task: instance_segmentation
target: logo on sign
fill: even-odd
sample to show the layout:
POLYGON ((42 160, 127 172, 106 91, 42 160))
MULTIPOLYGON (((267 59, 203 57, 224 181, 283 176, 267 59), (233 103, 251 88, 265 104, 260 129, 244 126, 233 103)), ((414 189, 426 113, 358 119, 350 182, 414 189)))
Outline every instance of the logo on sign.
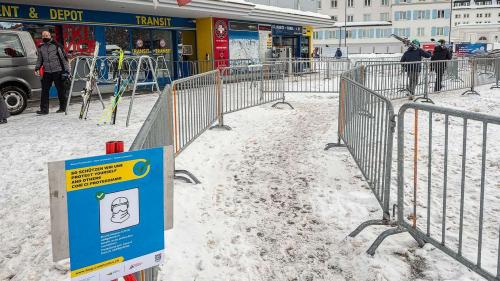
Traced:
POLYGON ((156 254, 155 257, 155 262, 157 262, 157 263, 161 261, 161 258, 162 254, 160 253, 158 254, 156 254))
POLYGON ((138 267, 142 265, 142 262, 138 262, 138 263, 131 264, 129 268, 129 270, 131 270, 138 267))
POLYGON ((227 23, 223 20, 217 20, 215 24, 215 36, 220 39, 225 39, 227 36, 227 29, 228 31, 227 23))

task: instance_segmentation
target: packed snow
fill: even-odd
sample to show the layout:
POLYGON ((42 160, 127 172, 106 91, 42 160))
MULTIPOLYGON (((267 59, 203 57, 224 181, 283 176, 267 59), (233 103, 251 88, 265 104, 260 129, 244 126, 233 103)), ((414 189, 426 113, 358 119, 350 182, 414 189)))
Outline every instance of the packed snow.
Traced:
MULTIPOLYGON (((174 229, 166 232, 166 263, 161 267, 160 280, 404 280, 484 280, 429 244, 420 249, 407 233, 388 238, 373 257, 364 253, 373 241, 386 227, 370 227, 355 238, 346 238, 349 233, 363 221, 382 218, 380 207, 348 151, 342 148, 323 151, 325 144, 336 140, 338 107, 338 94, 288 93, 286 98, 296 109, 276 109, 263 105, 227 115, 224 122, 232 127, 232 131, 212 130, 204 133, 176 159, 176 167, 189 170, 203 182, 197 186, 175 181, 174 229)), ((87 121, 77 119, 78 104, 73 105, 68 116, 60 115, 36 116, 31 112, 10 118, 8 124, 0 126, 2 179, 0 185, 0 280, 24 281, 37 280, 69 280, 67 262, 52 264, 47 173, 47 162, 102 154, 106 140, 121 139, 129 146, 157 97, 153 95, 142 95, 134 103, 133 123, 128 129, 124 125, 126 99, 123 103, 118 126, 96 126, 100 111, 98 102, 93 104, 87 121)), ((500 94, 484 85, 478 89, 482 96, 462 96, 458 93, 444 93, 432 97, 437 104, 500 115, 500 94)), ((488 262, 497 258, 489 251, 488 262)), ((395 101, 396 108, 407 101, 395 101)), ((497 131, 490 139, 499 139, 497 131)))

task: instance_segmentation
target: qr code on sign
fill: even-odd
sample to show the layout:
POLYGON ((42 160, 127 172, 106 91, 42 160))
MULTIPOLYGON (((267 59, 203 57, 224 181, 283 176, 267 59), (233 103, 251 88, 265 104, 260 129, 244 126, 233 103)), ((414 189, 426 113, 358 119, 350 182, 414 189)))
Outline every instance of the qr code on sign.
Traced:
POLYGON ((155 257, 155 262, 160 262, 161 260, 162 254, 160 253, 158 254, 156 254, 155 257))

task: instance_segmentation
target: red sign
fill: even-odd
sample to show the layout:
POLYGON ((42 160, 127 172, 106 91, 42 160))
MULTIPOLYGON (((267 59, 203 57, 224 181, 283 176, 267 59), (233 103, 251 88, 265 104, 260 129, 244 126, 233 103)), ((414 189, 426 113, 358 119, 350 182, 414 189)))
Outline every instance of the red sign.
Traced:
POLYGON ((423 44, 422 47, 423 50, 433 53, 434 49, 436 45, 433 43, 429 43, 427 44, 423 44))
POLYGON ((184 6, 192 2, 190 1, 192 0, 177 0, 178 5, 180 6, 184 6))
POLYGON ((224 67, 229 66, 229 49, 228 26, 228 19, 213 18, 214 27, 213 39, 214 45, 214 59, 215 65, 214 63, 215 68, 224 67))

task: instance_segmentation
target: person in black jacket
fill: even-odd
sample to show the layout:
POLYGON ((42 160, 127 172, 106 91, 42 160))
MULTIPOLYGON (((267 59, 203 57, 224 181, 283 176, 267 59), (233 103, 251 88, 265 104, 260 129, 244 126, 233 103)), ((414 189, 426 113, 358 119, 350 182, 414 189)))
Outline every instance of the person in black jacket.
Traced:
POLYGON ((408 84, 407 89, 409 93, 408 95, 410 100, 413 100, 415 93, 415 89, 418 83, 419 75, 421 71, 421 64, 422 58, 430 58, 431 54, 420 48, 420 42, 416 39, 414 39, 411 46, 408 49, 403 55, 400 61, 406 64, 403 64, 403 70, 407 73, 408 79, 408 84))
POLYGON ((446 61, 452 59, 452 55, 448 49, 445 45, 445 40, 441 39, 438 41, 441 45, 435 46, 433 54, 430 61, 438 61, 431 64, 431 71, 436 71, 436 79, 435 84, 434 91, 437 92, 441 91, 442 87, 442 78, 445 71, 447 67, 446 61))
POLYGON ((54 83, 57 90, 59 101, 59 109, 57 113, 65 112, 66 106, 66 90, 63 83, 64 76, 68 77, 70 70, 70 66, 65 53, 60 45, 53 40, 49 31, 42 31, 43 44, 38 49, 38 57, 35 69, 35 75, 40 76, 40 67, 44 66, 44 73, 42 79, 42 91, 41 95, 40 110, 36 112, 39 114, 44 115, 49 113, 49 92, 52 85, 54 83))

